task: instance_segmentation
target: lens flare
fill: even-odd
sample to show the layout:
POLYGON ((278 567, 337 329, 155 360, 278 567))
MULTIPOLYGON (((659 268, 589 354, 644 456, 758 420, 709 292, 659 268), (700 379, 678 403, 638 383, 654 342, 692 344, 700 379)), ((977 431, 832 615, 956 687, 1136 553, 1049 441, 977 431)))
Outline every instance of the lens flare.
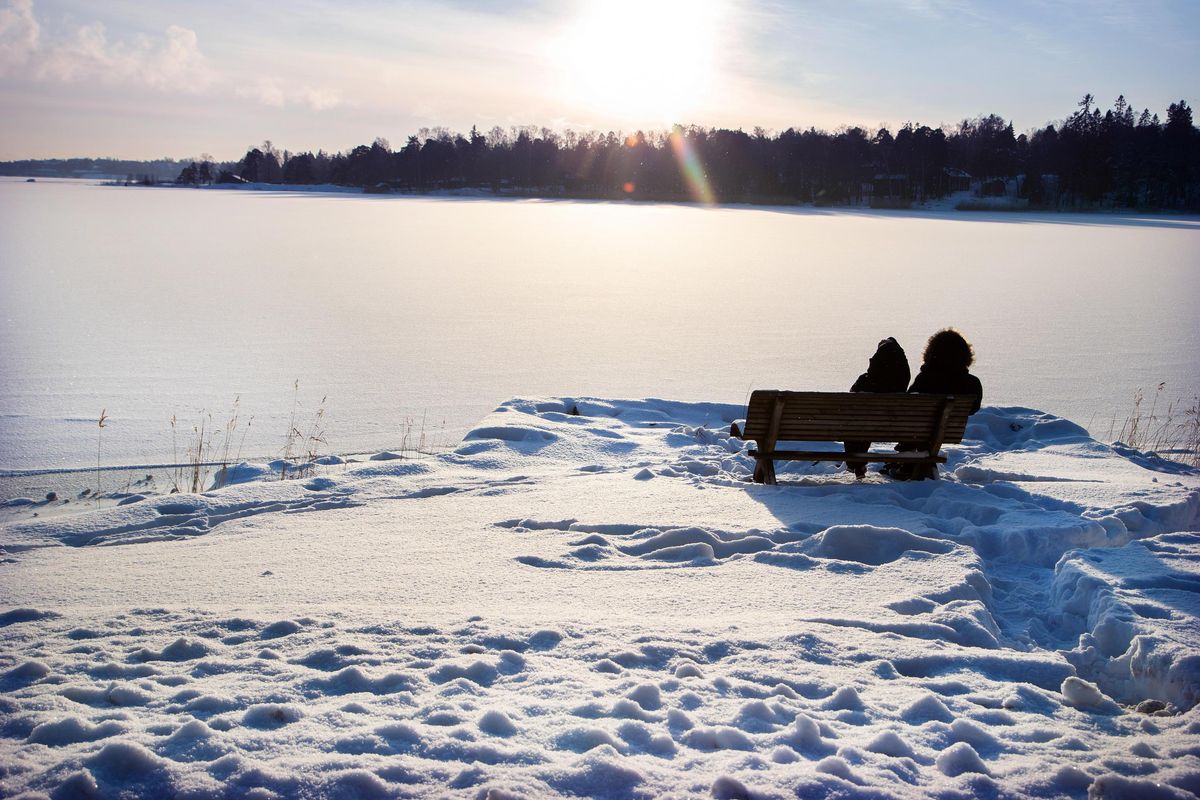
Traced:
POLYGON ((703 204, 712 204, 716 203, 716 197, 709 183, 702 163, 696 150, 678 127, 669 137, 672 150, 679 167, 681 175, 693 200, 703 204))

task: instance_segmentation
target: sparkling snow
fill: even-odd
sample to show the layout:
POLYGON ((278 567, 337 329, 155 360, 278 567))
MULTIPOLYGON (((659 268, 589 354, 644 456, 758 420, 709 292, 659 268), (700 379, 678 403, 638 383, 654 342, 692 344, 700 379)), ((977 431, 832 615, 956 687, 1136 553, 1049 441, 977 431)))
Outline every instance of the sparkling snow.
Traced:
POLYGON ((48 520, 18 509, 0 527, 0 795, 229 797, 573 796, 856 797, 1188 797, 1200 787, 1200 472, 1099 443, 1066 419, 1023 408, 984 406, 937 481, 895 483, 873 472, 861 483, 831 464, 789 464, 775 488, 749 483, 752 461, 727 429, 744 411, 739 405, 574 397, 508 401, 481 421, 452 453, 324 466, 308 478, 280 481, 253 464, 233 471, 244 482, 196 495, 151 495, 123 506, 48 520))

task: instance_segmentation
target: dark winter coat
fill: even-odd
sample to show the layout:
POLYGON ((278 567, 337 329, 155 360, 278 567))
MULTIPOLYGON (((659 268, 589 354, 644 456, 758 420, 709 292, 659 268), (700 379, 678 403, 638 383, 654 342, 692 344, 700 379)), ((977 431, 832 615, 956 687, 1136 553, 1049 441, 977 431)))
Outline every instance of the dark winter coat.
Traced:
POLYGON ((908 389, 909 393, 923 393, 950 394, 962 396, 974 396, 974 402, 971 413, 978 411, 981 405, 982 389, 980 380, 965 368, 947 368, 936 363, 927 363, 923 364, 917 377, 908 389))
POLYGON ((868 370, 857 378, 850 390, 852 392, 904 392, 910 380, 910 368, 904 351, 894 338, 890 337, 880 342, 874 355, 870 358, 868 370))

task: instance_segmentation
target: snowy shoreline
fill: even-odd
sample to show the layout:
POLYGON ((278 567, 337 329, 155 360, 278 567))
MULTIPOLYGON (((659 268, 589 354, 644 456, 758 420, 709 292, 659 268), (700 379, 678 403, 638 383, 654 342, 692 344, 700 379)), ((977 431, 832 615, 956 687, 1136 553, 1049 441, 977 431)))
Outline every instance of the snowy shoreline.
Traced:
POLYGON ((379 198, 417 198, 432 199, 601 203, 686 206, 701 208, 780 210, 815 213, 922 214, 929 213, 946 214, 950 217, 981 218, 991 215, 1021 217, 1029 215, 1078 216, 1110 220, 1152 220, 1165 223, 1179 222, 1188 227, 1200 224, 1200 216, 1168 209, 1106 208, 1059 208, 1015 205, 1000 198, 979 198, 968 192, 956 192, 939 199, 914 203, 907 207, 894 207, 845 204, 819 205, 811 202, 789 201, 785 198, 764 198, 760 201, 747 201, 703 203, 687 198, 641 197, 612 197, 509 191, 502 192, 481 188, 370 191, 362 187, 333 184, 294 184, 248 183, 194 185, 165 183, 143 186, 117 181, 101 181, 96 185, 126 188, 156 188, 288 193, 379 198), (968 208, 957 208, 962 203, 970 204, 968 208))
POLYGON ((874 473, 861 483, 833 465, 791 464, 775 488, 748 483, 752 460, 727 430, 744 408, 727 404, 552 398, 505 402, 451 452, 424 460, 370 461, 298 481, 249 480, 218 491, 161 497, 69 517, 0 523, 5 579, 0 586, 0 680, 3 684, 0 793, 397 796, 443 794, 503 797, 794 796, 798 795, 1186 797, 1200 789, 1200 532, 1200 471, 1098 443, 1073 422, 1029 409, 984 407, 936 481, 894 483, 874 473))
MULTIPOLYGON (((946 214, 951 218, 971 219, 1038 216, 1095 218, 1112 221, 1121 219, 1154 221, 1167 224, 1180 223, 1187 227, 1200 225, 1200 215, 1168 209, 1155 209, 1088 207, 1064 208, 1018 205, 1004 198, 977 197, 971 192, 956 192, 939 199, 913 203, 907 207, 895 207, 845 204, 825 205, 769 197, 753 201, 703 203, 684 197, 611 197, 521 192, 516 190, 498 191, 477 187, 441 189, 370 191, 363 187, 334 184, 277 184, 257 182, 195 185, 164 182, 147 185, 128 183, 117 176, 66 178, 51 178, 35 176, 40 183, 82 183, 106 187, 141 189, 185 189, 213 191, 232 191, 382 198, 417 198, 430 199, 602 203, 707 207, 729 209, 788 210, 794 212, 827 213, 842 212, 880 214, 946 214)), ((25 182, 25 176, 0 176, 0 181, 25 182)))

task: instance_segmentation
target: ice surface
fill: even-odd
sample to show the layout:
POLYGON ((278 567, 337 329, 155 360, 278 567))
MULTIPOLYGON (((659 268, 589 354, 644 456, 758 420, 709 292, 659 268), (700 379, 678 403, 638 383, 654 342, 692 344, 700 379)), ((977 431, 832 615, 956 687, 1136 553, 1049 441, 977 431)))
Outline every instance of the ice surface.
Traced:
POLYGON ((408 458, 325 465, 313 477, 282 481, 250 462, 243 482, 195 495, 148 495, 140 502, 67 517, 15 520, 0 525, 0 764, 0 795, 411 796, 533 797, 1058 796, 1184 797, 1200 788, 1200 607, 1200 474, 1096 442, 1073 423, 1028 408, 984 407, 936 482, 897 483, 873 473, 862 482, 830 463, 781 465, 779 487, 752 484, 747 444, 727 436, 737 405, 576 397, 511 400, 490 414, 454 452, 416 462, 408 458))
MULTIPOLYGON (((298 378, 301 419, 306 422, 326 394, 328 445, 336 453, 391 450, 416 443, 423 420, 428 443, 452 447, 499 399, 523 393, 584 393, 640 397, 650 395, 744 403, 752 387, 845 391, 883 336, 897 336, 915 366, 926 337, 947 324, 961 327, 976 345, 987 403, 1035 405, 1103 432, 1130 411, 1134 390, 1166 382, 1172 399, 1199 393, 1200 333, 1193 300, 1200 295, 1200 221, 1193 217, 1136 217, 1102 214, 986 214, 494 200, 143 189, 0 181, 0 460, 0 469, 95 466, 100 409, 108 409, 100 456, 108 464, 161 464, 174 460, 170 418, 177 415, 180 455, 206 410, 221 429, 238 394, 243 422, 253 415, 241 456, 262 463, 281 456, 298 378), (193 230, 214 232, 197 245, 193 230)), ((74 475, 51 487, 77 492, 94 478, 74 475)), ((123 476, 101 476, 106 489, 125 484, 123 476)))

